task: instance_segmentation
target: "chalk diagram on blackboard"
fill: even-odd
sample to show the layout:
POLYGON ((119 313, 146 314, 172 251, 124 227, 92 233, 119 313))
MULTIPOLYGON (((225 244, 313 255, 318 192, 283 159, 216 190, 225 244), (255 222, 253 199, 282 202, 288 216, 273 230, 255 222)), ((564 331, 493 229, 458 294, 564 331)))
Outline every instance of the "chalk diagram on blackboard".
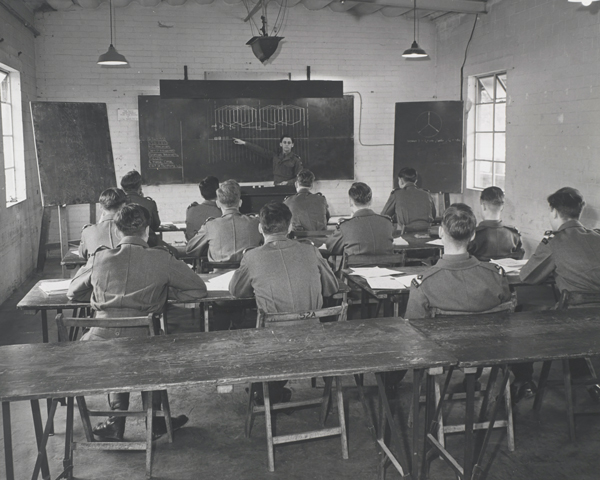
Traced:
POLYGON ((216 135, 210 139, 210 150, 209 163, 217 163, 224 159, 234 162, 246 162, 247 153, 232 144, 233 138, 241 138, 249 142, 258 144, 266 148, 272 147, 275 153, 279 143, 279 138, 281 134, 291 135, 294 140, 294 152, 301 156, 308 155, 308 141, 309 135, 308 106, 288 105, 268 105, 261 107, 255 107, 247 105, 223 105, 214 109, 213 118, 211 128, 216 135))
POLYGON ((177 169, 182 168, 180 157, 177 153, 169 144, 165 137, 155 137, 153 138, 148 138, 148 150, 149 168, 156 169, 177 169))
POLYGON ((417 118, 415 122, 416 129, 418 134, 422 137, 427 138, 432 138, 438 135, 442 128, 443 122, 441 117, 437 113, 430 111, 423 111, 417 118))

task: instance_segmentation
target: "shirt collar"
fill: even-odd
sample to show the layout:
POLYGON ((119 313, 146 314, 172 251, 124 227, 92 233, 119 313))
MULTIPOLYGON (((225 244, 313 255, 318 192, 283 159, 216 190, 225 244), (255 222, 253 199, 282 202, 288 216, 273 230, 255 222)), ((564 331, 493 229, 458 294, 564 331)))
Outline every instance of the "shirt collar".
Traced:
POLYGON ((233 208, 225 208, 222 212, 223 216, 233 214, 240 214, 239 209, 240 208, 231 207, 233 208))
POLYGON ((99 222, 110 221, 114 219, 115 212, 108 212, 104 211, 101 215, 99 222))
POLYGON ((484 226, 495 227, 502 226, 502 221, 500 220, 484 220, 480 222, 479 226, 484 226))
POLYGON ((119 246, 127 244, 133 245, 137 245, 148 248, 148 246, 147 242, 142 239, 141 237, 135 236, 126 236, 121 239, 121 240, 118 245, 119 246))
POLYGON ((217 206, 216 204, 216 200, 205 200, 201 203, 204 205, 217 206))
POLYGON ((369 208, 365 207, 366 208, 362 208, 354 212, 352 216, 355 217, 363 216, 367 216, 375 214, 374 211, 369 208))
POLYGON ((269 234, 265 235, 264 240, 264 244, 270 243, 278 241, 285 241, 290 239, 287 237, 287 233, 276 233, 274 234, 269 234))
POLYGON ((574 219, 570 219, 562 224, 557 230, 557 232, 569 228, 576 228, 578 227, 583 228, 583 226, 580 222, 579 220, 574 219))

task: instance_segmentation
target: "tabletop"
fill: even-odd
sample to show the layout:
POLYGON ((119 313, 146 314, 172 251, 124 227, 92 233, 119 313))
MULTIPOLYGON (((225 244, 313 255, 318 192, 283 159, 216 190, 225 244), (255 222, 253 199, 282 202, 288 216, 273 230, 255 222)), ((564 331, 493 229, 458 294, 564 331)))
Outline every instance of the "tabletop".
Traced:
POLYGON ((303 325, 273 329, 269 328, 109 340, 103 341, 16 345, 0 347, 0 402, 9 401, 139 390, 152 390, 199 384, 227 385, 240 383, 353 374, 414 368, 426 368, 455 365, 456 359, 402 319, 390 318, 326 323, 317 326, 303 325))
POLYGON ((553 310, 509 313, 505 312, 492 314, 442 317, 411 320, 408 322, 429 338, 446 349, 458 358, 460 367, 487 366, 514 363, 587 357, 600 355, 600 309, 596 308, 553 310))
POLYGON ((40 285, 45 282, 60 281, 65 281, 65 279, 49 279, 38 281, 26 295, 21 300, 17 305, 17 308, 23 310, 48 310, 65 309, 74 308, 72 309, 89 307, 89 302, 82 302, 72 301, 67 298, 66 292, 48 295, 40 289, 40 285))

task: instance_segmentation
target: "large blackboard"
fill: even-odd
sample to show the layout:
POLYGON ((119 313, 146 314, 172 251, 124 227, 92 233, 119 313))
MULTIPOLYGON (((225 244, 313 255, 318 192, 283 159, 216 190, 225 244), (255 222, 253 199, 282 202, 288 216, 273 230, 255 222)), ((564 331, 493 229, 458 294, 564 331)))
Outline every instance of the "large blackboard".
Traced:
POLYGON ((396 103, 394 151, 394 178, 396 183, 398 171, 405 166, 415 168, 419 174, 418 185, 433 192, 462 193, 462 171, 463 105, 462 101, 435 101, 433 102, 414 102, 396 103))
POLYGON ((108 121, 106 104, 97 103, 31 102, 31 109, 43 205, 48 206, 96 203, 101 192, 107 188, 116 186, 116 181, 113 156, 108 121))
POLYGON ((242 146, 234 145, 233 138, 240 138, 276 152, 279 147, 279 138, 283 133, 294 137, 294 152, 300 156, 304 167, 312 170, 318 180, 354 178, 353 97, 333 98, 313 98, 289 100, 249 99, 162 99, 158 96, 139 96, 139 115, 141 170, 146 184, 196 183, 208 175, 214 175, 221 179, 233 178, 245 182, 273 180, 272 160, 264 158, 242 146))

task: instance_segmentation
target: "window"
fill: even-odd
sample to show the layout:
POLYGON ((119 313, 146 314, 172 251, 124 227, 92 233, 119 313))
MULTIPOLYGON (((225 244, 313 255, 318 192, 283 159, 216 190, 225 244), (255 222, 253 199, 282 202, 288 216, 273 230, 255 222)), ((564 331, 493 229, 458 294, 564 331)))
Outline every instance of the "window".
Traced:
POLYGON ((505 72, 469 78, 469 98, 473 106, 468 114, 467 125, 467 187, 475 189, 483 189, 490 186, 505 187, 505 153, 507 82, 507 76, 505 72))
POLYGON ((20 87, 20 77, 18 72, 0 65, 0 113, 2 133, 2 148, 4 163, 6 199, 7 207, 24 200, 26 196, 24 161, 23 130, 20 87))

